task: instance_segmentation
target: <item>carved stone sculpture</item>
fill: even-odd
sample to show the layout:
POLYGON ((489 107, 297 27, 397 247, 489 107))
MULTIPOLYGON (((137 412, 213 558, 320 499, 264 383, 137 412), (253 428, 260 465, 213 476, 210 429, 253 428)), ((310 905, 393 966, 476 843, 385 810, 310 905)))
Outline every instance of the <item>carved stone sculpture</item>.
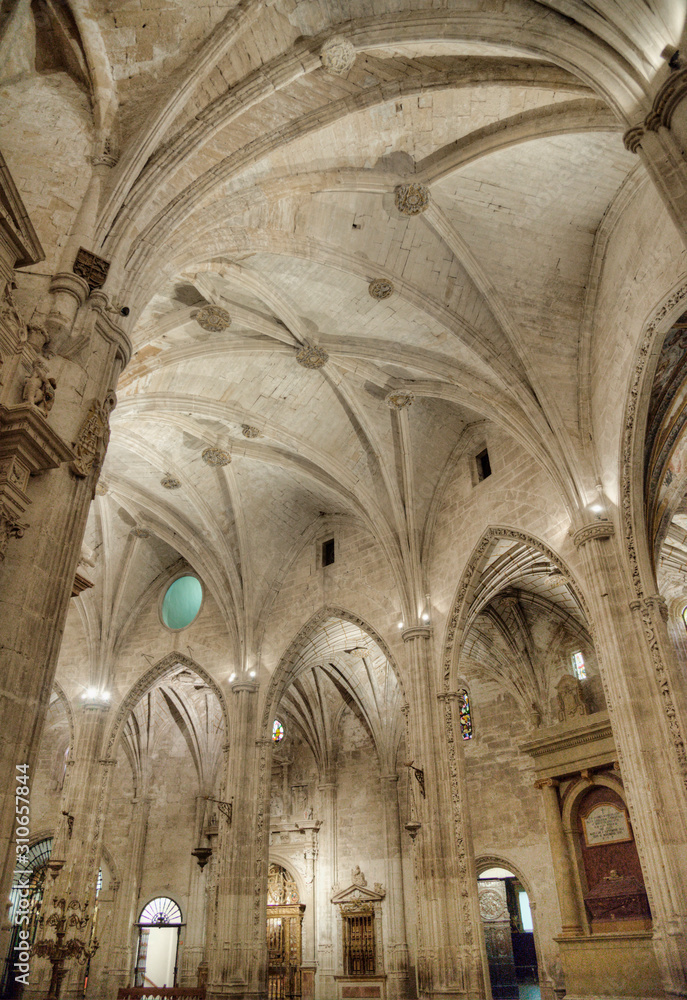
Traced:
POLYGON ((252 439, 256 438, 260 436, 260 431, 257 427, 243 423, 242 428, 242 433, 244 437, 248 439, 252 439))
POLYGON ((408 216, 414 216, 420 214, 425 211, 429 203, 430 197, 429 189, 424 185, 419 183, 399 184, 395 189, 395 201, 396 207, 401 214, 408 216))
POLYGON ((213 305, 206 305, 201 308, 195 316, 196 322, 205 330, 211 332, 222 332, 230 326, 231 322, 231 316, 228 311, 220 307, 213 305))
POLYGON ((38 359, 34 364, 32 372, 25 381, 22 396, 23 400, 37 407, 46 417, 52 408, 55 398, 56 380, 48 375, 44 365, 38 359))
POLYGON ((320 55, 323 67, 329 72, 336 75, 346 75, 354 64, 356 57, 355 49, 351 42, 340 35, 334 35, 323 44, 320 55))
POLYGON ((352 885, 355 885, 363 887, 367 887, 367 882, 365 877, 361 870, 359 865, 356 865, 351 872, 351 879, 352 885))
POLYGON ((307 369, 317 369, 323 366, 328 360, 328 354, 324 349, 314 346, 304 346, 298 352, 296 356, 297 362, 307 369))
POLYGON ((74 447, 75 457, 71 465, 72 471, 78 478, 84 478, 94 471, 99 471, 106 453, 110 435, 109 424, 109 417, 116 404, 116 397, 113 391, 106 395, 103 403, 93 400, 74 447))
POLYGON ((588 710, 583 698, 580 680, 567 673, 559 682, 556 689, 559 706, 558 719, 563 722, 576 717, 586 715, 588 710))
POLYGON ((10 537, 21 538, 28 525, 20 522, 14 513, 4 504, 0 503, 0 561, 5 558, 7 546, 10 537))
POLYGON ((385 279, 375 279, 369 283, 369 293, 372 298, 378 301, 384 300, 391 296, 394 290, 394 287, 392 282, 385 279))
POLYGON ((202 453, 202 459, 204 463, 212 467, 221 467, 230 464, 232 455, 218 448, 208 447, 202 453))
POLYGON ((0 305, 0 316, 5 322, 5 324, 15 331, 21 340, 26 340, 26 326, 14 300, 13 293, 17 286, 13 280, 7 283, 0 305))
POLYGON ((400 410, 410 406, 414 400, 414 393, 404 390, 393 390, 385 396, 385 401, 391 409, 400 410))

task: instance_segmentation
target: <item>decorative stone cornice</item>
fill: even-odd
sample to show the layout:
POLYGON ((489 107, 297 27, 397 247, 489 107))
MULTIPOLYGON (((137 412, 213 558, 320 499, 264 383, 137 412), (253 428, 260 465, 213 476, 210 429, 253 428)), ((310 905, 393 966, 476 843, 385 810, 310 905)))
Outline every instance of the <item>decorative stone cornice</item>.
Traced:
POLYGON ((660 127, 670 128, 674 112, 683 99, 687 96, 687 68, 672 73, 658 91, 654 98, 651 110, 642 122, 628 129, 624 136, 625 147, 632 152, 637 152, 645 133, 649 131, 657 132, 660 127))
MULTIPOLYGON (((230 688, 233 693, 239 693, 244 691, 253 694, 257 693, 259 689, 259 685, 255 680, 247 678, 239 678, 229 684, 230 688)), ((271 737, 266 742, 272 743, 271 737)))
POLYGON ((640 611, 641 613, 652 612, 657 612, 665 623, 668 623, 669 613, 665 599, 661 594, 652 595, 632 601, 629 606, 632 611, 640 611))
POLYGON ((592 523, 583 526, 572 534, 573 545, 578 549, 592 539, 606 539, 612 537, 615 532, 613 522, 607 519, 601 519, 592 523))
POLYGON ((79 275, 71 272, 58 272, 52 277, 49 288, 50 293, 65 293, 75 298, 79 306, 83 305, 89 295, 90 289, 87 281, 79 275))
POLYGON ((403 630, 401 633, 401 637, 405 643, 418 639, 423 639, 427 640, 431 638, 432 633, 432 629, 430 626, 422 625, 413 626, 403 630))

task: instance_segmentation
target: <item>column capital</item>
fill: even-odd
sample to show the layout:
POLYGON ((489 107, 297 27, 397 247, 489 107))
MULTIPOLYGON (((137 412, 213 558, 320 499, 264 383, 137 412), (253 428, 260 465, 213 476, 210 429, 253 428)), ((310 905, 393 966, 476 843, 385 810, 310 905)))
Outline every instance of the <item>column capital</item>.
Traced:
POLYGON ((595 539, 606 539, 611 537, 615 534, 615 530, 613 522, 606 518, 601 518, 593 522, 587 524, 576 530, 571 532, 573 544, 577 550, 589 541, 595 539))
POLYGON ((410 627, 402 631, 401 636, 404 642, 409 642, 416 639, 422 639, 429 640, 432 634, 432 630, 431 626, 421 625, 410 627))
POLYGON ((244 679, 240 678, 228 684, 232 692, 236 694, 245 691, 252 694, 257 693, 259 689, 259 685, 255 680, 248 678, 244 679))
POLYGON ((629 605, 631 611, 638 611, 643 614, 647 612, 657 611, 660 615, 664 622, 668 621, 669 614, 667 604, 665 599, 661 594, 656 594, 633 600, 629 605))
POLYGON ((625 147, 632 152, 636 152, 641 145, 642 139, 646 132, 652 131, 657 132, 661 126, 670 129, 674 112, 683 99, 687 94, 687 68, 671 72, 654 97, 651 110, 647 115, 644 120, 627 130, 624 136, 625 147))

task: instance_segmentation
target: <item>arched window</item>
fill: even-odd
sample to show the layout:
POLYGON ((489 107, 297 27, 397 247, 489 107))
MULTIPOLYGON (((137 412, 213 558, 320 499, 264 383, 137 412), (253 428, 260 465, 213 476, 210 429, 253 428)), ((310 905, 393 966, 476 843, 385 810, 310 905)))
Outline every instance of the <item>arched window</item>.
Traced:
POLYGON ((465 741, 473 737, 473 724, 469 696, 466 690, 459 691, 459 703, 460 725, 462 737, 465 741))
POLYGON ((176 986, 178 944, 182 918, 180 909, 175 901, 168 897, 157 897, 149 902, 143 909, 138 922, 139 928, 139 942, 135 973, 135 986, 157 988, 176 986))
POLYGON ((14 977, 19 974, 13 957, 15 948, 19 943, 19 930, 29 930, 29 945, 34 941, 43 895, 43 888, 53 844, 53 838, 45 838, 32 846, 26 854, 17 859, 12 887, 10 893, 9 921, 11 925, 10 944, 3 974, 0 997, 13 997, 19 994, 21 987, 14 977), (28 903, 29 924, 18 925, 19 905, 22 899, 28 903))
POLYGON ((686 628, 687 628, 687 606, 684 607, 682 611, 682 618, 686 628))
POLYGON ((272 739, 274 744, 278 744, 283 740, 284 736, 284 727, 280 720, 275 719, 273 724, 272 739))

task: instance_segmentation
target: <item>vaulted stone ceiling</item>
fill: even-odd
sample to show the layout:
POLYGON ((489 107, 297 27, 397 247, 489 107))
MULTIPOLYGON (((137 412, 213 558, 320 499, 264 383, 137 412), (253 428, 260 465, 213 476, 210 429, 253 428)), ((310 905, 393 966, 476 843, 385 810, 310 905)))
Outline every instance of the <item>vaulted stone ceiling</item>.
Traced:
MULTIPOLYGON (((66 113, 54 116, 52 138, 36 135, 36 151, 116 139, 120 156, 103 199, 98 249, 122 278, 135 354, 120 383, 110 446, 87 540, 97 552, 134 525, 151 533, 135 545, 147 584, 182 557, 202 575, 240 648, 254 648, 280 581, 299 548, 323 526, 343 517, 362 523, 381 541, 398 585, 397 603, 404 615, 425 591, 423 563, 447 476, 492 421, 543 464, 559 501, 571 508, 596 476, 584 440, 590 328, 590 276, 597 267, 602 219, 647 180, 635 157, 623 148, 622 133, 647 105, 666 35, 680 26, 680 4, 567 0, 432 4, 408 0, 393 5, 325 0, 244 0, 236 4, 99 3, 72 27, 92 64, 93 120, 83 112, 82 68, 68 62, 32 86, 5 86, 11 115, 29 112, 40 97, 66 113), (399 212, 394 192, 408 183, 427 187, 428 206, 416 216, 399 212), (322 65, 321 48, 333 36, 342 36, 340 73, 322 65), (227 311, 231 323, 213 330, 200 322, 208 305, 227 311), (316 346, 328 360, 318 369, 298 364, 299 350, 316 346), (373 298, 370 282, 390 282, 388 298, 373 298)), ((37 64, 28 6, 14 8, 15 66, 37 64)), ((122 569, 110 556, 98 568, 113 579, 122 569)), ((8 159, 12 167, 13 130, 7 125, 8 159)))

